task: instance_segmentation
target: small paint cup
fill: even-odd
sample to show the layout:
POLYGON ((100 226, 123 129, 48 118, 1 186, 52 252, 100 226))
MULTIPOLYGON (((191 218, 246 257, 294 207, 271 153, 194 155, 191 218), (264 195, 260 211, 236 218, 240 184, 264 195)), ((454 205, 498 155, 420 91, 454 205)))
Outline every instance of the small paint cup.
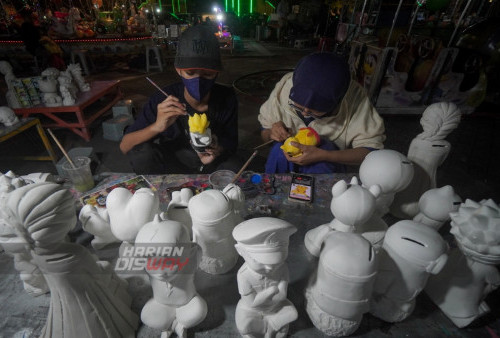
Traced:
POLYGON ((209 176, 209 183, 212 185, 213 189, 222 190, 229 184, 231 183, 234 178, 236 174, 233 172, 229 170, 218 170, 214 172, 209 176))
POLYGON ((63 163, 63 169, 72 182, 75 189, 81 192, 88 191, 94 187, 94 182, 91 171, 90 166, 91 159, 88 157, 80 156, 72 159, 75 166, 74 168, 68 161, 63 163))

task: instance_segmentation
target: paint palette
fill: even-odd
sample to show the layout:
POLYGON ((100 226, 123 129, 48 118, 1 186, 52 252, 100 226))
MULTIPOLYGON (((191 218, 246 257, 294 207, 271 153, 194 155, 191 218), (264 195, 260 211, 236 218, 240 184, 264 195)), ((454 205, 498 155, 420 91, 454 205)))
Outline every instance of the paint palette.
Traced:
POLYGON ((259 174, 249 171, 242 174, 236 183, 241 188, 244 193, 246 198, 251 198, 257 195, 262 194, 272 195, 276 193, 275 184, 274 186, 275 180, 274 175, 270 174, 259 174))

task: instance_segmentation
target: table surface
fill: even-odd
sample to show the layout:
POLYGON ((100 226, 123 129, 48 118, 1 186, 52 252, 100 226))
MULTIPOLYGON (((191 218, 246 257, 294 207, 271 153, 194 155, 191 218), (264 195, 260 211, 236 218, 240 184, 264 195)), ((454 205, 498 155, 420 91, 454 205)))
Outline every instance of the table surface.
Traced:
MULTIPOLYGON (((263 175, 264 180, 274 179, 275 194, 263 194, 264 188, 253 189, 243 180, 238 183, 245 188, 247 196, 244 213, 245 218, 268 216, 262 213, 260 206, 267 206, 271 212, 271 216, 287 220, 296 226, 298 230, 290 239, 288 263, 290 274, 288 297, 295 305, 299 313, 299 318, 290 325, 289 334, 294 337, 324 337, 322 333, 313 326, 305 311, 304 298, 304 289, 317 264, 317 260, 307 253, 303 241, 306 232, 314 227, 331 221, 333 217, 330 210, 331 188, 335 182, 341 179, 349 180, 352 174, 315 175, 315 187, 314 202, 310 204, 287 200, 287 196, 292 176, 286 174, 263 175)), ((417 305, 413 314, 403 322, 395 324, 386 323, 366 313, 360 327, 352 337, 403 337, 407 336, 422 337, 497 337, 500 330, 500 322, 497 317, 480 327, 461 329, 455 327, 428 298, 424 293, 417 298, 417 305)), ((33 298, 25 293, 18 275, 15 272, 11 258, 2 252, 0 259, 0 313, 4 314, 0 320, 0 337, 37 337, 45 322, 49 305, 50 295, 33 298)), ((234 337, 239 335, 234 322, 235 307, 240 297, 237 289, 236 274, 243 261, 240 257, 236 266, 229 272, 223 275, 211 275, 198 270, 195 279, 198 293, 208 302, 209 311, 206 319, 195 328, 189 330, 188 336, 207 337, 234 337)), ((208 184, 208 175, 168 175, 164 176, 145 176, 158 191, 162 210, 165 210, 170 200, 169 191, 179 186, 190 186, 196 189, 205 189, 208 184)), ((132 309, 138 314, 147 300, 153 296, 148 280, 140 277, 128 278, 129 291, 133 298, 132 309)), ((107 173, 103 175, 94 191, 109 185, 118 179, 136 176, 135 175, 107 173)), ((137 337, 159 337, 160 331, 141 325, 138 330, 137 337)), ((102 259, 114 259, 117 254, 117 246, 94 252, 102 259)), ((72 234, 76 241, 89 247, 90 236, 83 231, 72 234)), ((76 202, 81 194, 72 190, 76 202)))
POLYGON ((90 83, 90 90, 86 92, 78 92, 75 104, 70 106, 66 106, 48 107, 42 104, 31 107, 21 108, 17 108, 13 110, 19 115, 30 113, 57 112, 72 112, 83 109, 97 100, 103 96, 103 93, 107 93, 117 87, 121 80, 109 80, 107 81, 94 81, 90 83))

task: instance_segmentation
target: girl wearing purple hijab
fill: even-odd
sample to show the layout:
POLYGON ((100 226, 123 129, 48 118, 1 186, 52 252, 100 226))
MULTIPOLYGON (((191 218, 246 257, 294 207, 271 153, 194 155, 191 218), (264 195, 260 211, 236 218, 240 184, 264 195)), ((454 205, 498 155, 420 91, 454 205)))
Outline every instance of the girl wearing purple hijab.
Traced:
POLYGON ((350 78, 349 66, 344 60, 331 53, 313 53, 301 59, 293 73, 286 74, 276 85, 267 101, 261 106, 258 118, 262 128, 261 135, 264 141, 275 140, 266 164, 266 173, 298 172, 303 173, 328 173, 344 171, 344 165, 359 165, 371 150, 382 149, 385 138, 385 130, 383 121, 376 111, 363 88, 350 78), (321 136, 321 143, 318 147, 291 143, 303 153, 299 156, 291 157, 279 147, 287 138, 294 135, 299 129, 310 126, 321 136))

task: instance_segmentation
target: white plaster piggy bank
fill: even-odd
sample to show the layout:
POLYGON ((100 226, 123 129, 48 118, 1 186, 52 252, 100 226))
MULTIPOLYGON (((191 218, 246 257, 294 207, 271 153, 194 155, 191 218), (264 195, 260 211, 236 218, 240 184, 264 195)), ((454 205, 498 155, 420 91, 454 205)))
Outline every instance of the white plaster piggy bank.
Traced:
POLYGON ((305 292, 306 302, 306 310, 315 327, 327 335, 338 337, 350 335, 358 329, 364 313, 368 312, 372 288, 377 272, 378 261, 375 253, 370 243, 359 234, 335 231, 330 233, 326 238, 319 259, 317 271, 311 278, 305 292))
POLYGON ((424 192, 437 186, 436 181, 437 168, 445 161, 451 149, 451 144, 445 140, 446 136, 457 127, 461 119, 461 111, 454 103, 448 102, 439 102, 428 106, 422 115, 420 122, 424 131, 415 137, 412 141, 409 148, 407 157, 415 165, 415 174, 410 184, 403 190, 396 194, 394 203, 391 207, 391 213, 395 216, 401 218, 412 218, 419 212, 418 203, 420 197, 424 192))
POLYGON ((233 229, 236 225, 237 220, 235 216, 233 202, 222 191, 216 190, 206 190, 190 199, 189 204, 189 210, 193 224, 192 228, 193 232, 193 241, 197 243, 201 246, 203 253, 200 265, 200 269, 208 273, 215 274, 222 274, 232 269, 237 261, 238 255, 234 246, 235 243, 232 234, 233 229))
POLYGON ((81 210, 79 214, 79 219, 82 224, 83 230, 95 236, 91 243, 95 249, 101 249, 107 245, 120 241, 113 235, 111 229, 109 216, 107 208, 96 207, 91 205, 85 205, 81 210))
POLYGON ((450 219, 450 213, 457 211, 462 202, 461 198, 455 193, 453 187, 448 185, 441 188, 430 189, 421 196, 419 200, 419 208, 420 212, 412 219, 417 222, 433 228, 438 231, 442 225, 450 219))
POLYGON ((179 191, 174 191, 172 194, 172 199, 168 205, 167 210, 167 219, 180 222, 188 229, 191 239, 192 237, 192 220, 189 211, 189 200, 193 197, 193 193, 191 189, 187 188, 184 188, 179 191))
POLYGON ((186 337, 186 330, 203 321, 207 313, 207 305, 204 299, 197 293, 194 282, 194 275, 198 266, 199 246, 191 242, 187 228, 179 222, 170 220, 161 221, 157 215, 154 220, 143 226, 135 238, 135 248, 144 247, 144 252, 148 252, 147 248, 160 248, 162 253, 157 253, 147 256, 148 262, 146 266, 146 272, 148 273, 153 291, 153 297, 144 306, 141 312, 141 320, 148 326, 162 331, 162 337, 167 337, 174 332, 180 337, 186 337))
POLYGON ((370 152, 365 158, 362 163, 359 170, 359 177, 364 187, 370 187, 377 184, 381 189, 381 193, 377 199, 377 208, 376 213, 380 216, 385 215, 389 210, 394 198, 394 194, 404 189, 410 183, 414 173, 413 165, 407 157, 397 151, 385 149, 370 152))
POLYGON ((439 273, 447 262, 447 245, 436 230, 412 221, 405 220, 396 223, 389 228, 384 238, 383 250, 379 252, 380 258, 378 275, 374 286, 370 312, 375 316, 388 322, 399 322, 410 316, 414 309, 417 296, 425 286, 429 275, 439 273))
POLYGON ((289 237, 297 230, 292 224, 276 218, 266 217, 261 217, 244 221, 234 228, 233 237, 237 241, 236 248, 238 252, 245 260, 245 264, 239 269, 237 278, 239 291, 241 298, 236 307, 235 320, 239 333, 244 337, 285 337, 290 323, 297 319, 298 313, 294 306, 287 298, 287 290, 289 279, 286 261, 288 254, 289 237))
POLYGON ((142 188, 138 190, 133 194, 129 190, 119 187, 112 190, 107 197, 106 201, 106 205, 109 215, 111 230, 115 237, 124 242, 133 243, 136 237, 138 232, 144 224, 150 222, 159 211, 159 200, 157 194, 152 190, 148 188, 142 188))
POLYGON ((478 203, 467 199, 460 207, 458 211, 451 213, 451 232, 455 237, 459 247, 454 249, 450 255, 450 259, 440 274, 430 278, 425 291, 431 299, 456 326, 461 328, 467 326, 477 318, 491 311, 483 299, 492 291, 500 286, 500 274, 496 265, 500 264, 500 208, 493 200, 484 200, 478 203))
POLYGON ((332 198, 330 206, 331 211, 335 218, 330 223, 319 226, 307 232, 304 240, 306 248, 313 256, 319 256, 322 244, 329 232, 333 231, 352 232, 359 233, 364 235, 366 229, 369 233, 370 240, 377 242, 381 241, 387 227, 385 224, 381 228, 377 229, 377 224, 367 224, 367 222, 375 211, 376 203, 376 198, 380 193, 380 188, 377 186, 373 186, 368 190, 359 185, 356 177, 353 177, 349 186, 343 179, 336 183, 332 188, 332 198), (380 232, 381 234, 375 235, 380 232))

